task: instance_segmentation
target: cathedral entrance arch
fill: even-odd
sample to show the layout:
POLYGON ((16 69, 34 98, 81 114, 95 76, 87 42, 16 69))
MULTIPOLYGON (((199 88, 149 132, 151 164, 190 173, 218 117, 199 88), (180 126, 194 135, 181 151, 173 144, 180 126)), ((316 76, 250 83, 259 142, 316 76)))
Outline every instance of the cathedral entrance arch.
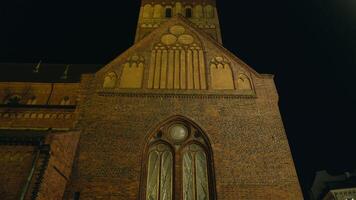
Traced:
POLYGON ((174 116, 159 124, 149 135, 143 155, 143 159, 141 183, 141 192, 140 196, 142 200, 176 200, 180 199, 187 200, 215 200, 215 191, 213 159, 210 143, 208 137, 200 127, 192 121, 185 117, 181 116, 174 116))

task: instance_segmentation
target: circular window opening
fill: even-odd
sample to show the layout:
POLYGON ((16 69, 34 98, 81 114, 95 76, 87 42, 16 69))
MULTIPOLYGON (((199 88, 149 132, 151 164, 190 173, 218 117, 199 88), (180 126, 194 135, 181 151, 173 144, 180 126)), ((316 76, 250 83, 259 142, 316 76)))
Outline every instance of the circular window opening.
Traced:
POLYGON ((187 127, 181 124, 173 124, 169 129, 169 134, 172 139, 176 142, 181 142, 185 141, 188 137, 188 131, 187 127))

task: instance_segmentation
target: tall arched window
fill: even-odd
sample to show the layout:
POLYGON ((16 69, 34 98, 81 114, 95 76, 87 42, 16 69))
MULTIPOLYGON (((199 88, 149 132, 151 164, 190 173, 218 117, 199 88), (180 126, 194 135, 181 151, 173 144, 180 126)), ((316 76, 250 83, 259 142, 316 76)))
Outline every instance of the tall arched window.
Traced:
POLYGON ((176 116, 169 120, 161 126, 158 127, 149 140, 145 154, 146 156, 144 164, 144 175, 141 183, 143 188, 141 198, 147 200, 171 200, 175 199, 192 200, 212 200, 216 199, 214 189, 214 177, 211 151, 208 139, 199 127, 192 122, 180 116, 176 116))
POLYGON ((184 148, 183 155, 183 200, 209 200, 209 190, 208 179, 207 158, 204 149, 200 146, 196 144, 192 144, 184 148))

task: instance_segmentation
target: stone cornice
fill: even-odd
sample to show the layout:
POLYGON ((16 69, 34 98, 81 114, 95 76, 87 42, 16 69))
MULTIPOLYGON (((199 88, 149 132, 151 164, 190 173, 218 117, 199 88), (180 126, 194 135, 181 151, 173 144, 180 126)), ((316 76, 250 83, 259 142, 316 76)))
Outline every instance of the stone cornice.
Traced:
POLYGON ((179 90, 175 91, 169 90, 160 90, 138 89, 134 90, 124 89, 100 89, 102 90, 97 90, 97 94, 101 96, 115 96, 136 97, 159 98, 184 98, 189 99, 193 98, 206 99, 215 99, 219 98, 226 99, 256 99, 257 97, 254 91, 235 91, 223 90, 219 91, 199 90, 179 90))

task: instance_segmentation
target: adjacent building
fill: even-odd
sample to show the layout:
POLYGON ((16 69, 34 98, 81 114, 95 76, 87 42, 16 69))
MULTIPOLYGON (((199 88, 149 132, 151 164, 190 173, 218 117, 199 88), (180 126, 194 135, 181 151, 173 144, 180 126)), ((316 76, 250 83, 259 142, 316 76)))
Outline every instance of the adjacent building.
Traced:
POLYGON ((356 200, 356 172, 347 172, 343 174, 339 175, 331 175, 326 171, 320 171, 316 173, 313 185, 310 192, 310 196, 311 200, 356 200))

